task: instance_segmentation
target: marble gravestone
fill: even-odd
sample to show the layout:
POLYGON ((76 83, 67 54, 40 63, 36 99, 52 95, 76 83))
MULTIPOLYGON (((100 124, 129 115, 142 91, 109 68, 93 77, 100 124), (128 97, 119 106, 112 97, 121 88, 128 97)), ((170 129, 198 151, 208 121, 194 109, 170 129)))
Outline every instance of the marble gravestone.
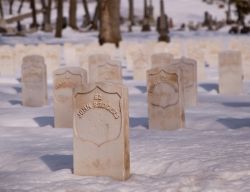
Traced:
POLYGON ((15 77, 16 73, 14 61, 15 57, 14 56, 14 50, 11 46, 3 45, 5 46, 0 46, 0 65, 1 69, 0 72, 0 76, 11 77, 15 77))
POLYGON ((133 63, 133 76, 134 80, 141 81, 146 81, 146 74, 147 70, 151 67, 149 67, 149 63, 147 57, 147 56, 142 53, 140 53, 137 55, 138 56, 134 58, 133 63))
POLYGON ((52 79, 53 77, 53 72, 60 67, 61 61, 61 46, 59 45, 46 45, 45 56, 45 60, 47 67, 47 71, 48 77, 52 79))
POLYGON ((197 63, 195 60, 188 58, 183 57, 180 59, 176 59, 173 61, 173 65, 178 65, 180 69, 182 78, 182 83, 184 91, 184 99, 185 107, 192 107, 197 105, 197 63))
POLYGON ((54 121, 54 126, 57 128, 73 128, 73 102, 72 104, 73 97, 72 93, 73 89, 79 87, 83 86, 87 84, 87 72, 83 69, 79 67, 64 67, 66 68, 61 68, 54 71, 54 112, 55 116, 54 121))
POLYGON ((22 72, 22 102, 24 106, 35 107, 40 107, 46 105, 47 103, 48 98, 47 93, 47 77, 46 66, 44 62, 44 58, 41 56, 36 55, 33 55, 29 56, 23 57, 22 72))
POLYGON ((110 55, 104 54, 93 54, 88 56, 88 81, 91 82, 95 82, 96 77, 93 77, 92 74, 93 71, 96 71, 96 68, 98 65, 107 63, 111 59, 110 55))
POLYGON ((170 65, 172 62, 174 58, 174 56, 172 54, 168 53, 156 53, 152 55, 151 58, 151 68, 162 67, 167 66, 165 65, 170 65))
POLYGON ((73 154, 74 174, 82 176, 108 176, 118 180, 126 180, 130 175, 129 137, 129 126, 128 103, 128 90, 125 86, 118 83, 106 83, 88 84, 87 88, 75 89, 73 98, 74 108, 74 135, 73 154))
POLYGON ((241 94, 243 89, 243 75, 241 59, 241 53, 238 51, 224 51, 219 54, 219 92, 222 94, 234 95, 241 94))
POLYGON ((179 67, 175 65, 170 65, 163 68, 154 68, 147 71, 147 81, 148 101, 149 129, 170 130, 174 130, 180 128, 185 128, 185 119, 183 99, 183 89, 181 77, 181 73, 179 67))
MULTIPOLYGON (((122 80, 122 70, 121 65, 118 61, 110 60, 109 57, 104 57, 104 60, 103 60, 99 62, 90 62, 89 67, 89 81, 90 83, 106 81, 120 82, 121 84, 122 80)), ((104 54, 103 56, 105 56, 104 54)))
POLYGON ((200 82, 205 81, 207 77, 206 78, 205 64, 205 60, 204 51, 200 49, 192 47, 193 48, 189 47, 188 51, 187 49, 188 54, 188 58, 190 58, 194 59, 197 63, 197 78, 198 82, 200 82))

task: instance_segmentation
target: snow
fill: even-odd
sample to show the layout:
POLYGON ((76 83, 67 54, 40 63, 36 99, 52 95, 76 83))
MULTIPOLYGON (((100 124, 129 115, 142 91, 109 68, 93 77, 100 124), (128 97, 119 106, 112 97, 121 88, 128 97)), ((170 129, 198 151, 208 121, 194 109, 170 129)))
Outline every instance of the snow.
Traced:
MULTIPOLYGON (((130 121, 131 176, 128 181, 120 182, 104 177, 80 177, 72 174, 73 161, 72 150, 72 129, 53 128, 53 115, 52 86, 49 84, 49 105, 39 108, 30 108, 21 106, 20 89, 20 82, 12 80, 9 84, 6 80, 1 81, 0 94, 0 191, 44 191, 49 192, 72 191, 139 191, 184 191, 204 191, 208 192, 221 191, 250 191, 250 166, 249 162, 250 156, 250 134, 249 130, 250 120, 249 116, 250 98, 248 92, 240 96, 229 97, 218 95, 217 90, 217 83, 210 80, 199 85, 199 106, 186 110, 186 128, 173 131, 162 131, 148 130, 146 94, 146 83, 130 80, 131 72, 124 68, 124 82, 129 87, 130 121)), ((249 89, 250 83, 246 81, 245 86, 249 89)))
MULTIPOLYGON (((145 82, 134 81, 132 77, 133 73, 125 68, 123 69, 124 83, 129 89, 130 140, 131 176, 127 181, 121 182, 105 177, 85 177, 77 176, 72 173, 73 164, 72 141, 72 129, 53 128, 54 119, 51 81, 49 85, 49 105, 38 108, 22 107, 21 102, 21 86, 18 80, 0 77, 0 192, 24 192, 28 191, 37 192, 108 192, 112 191, 121 192, 222 192, 250 192, 250 117, 250 81, 244 81, 244 94, 237 96, 223 96, 218 94, 218 69, 206 67, 206 71, 208 78, 205 82, 201 82, 198 87, 198 106, 186 110, 186 128, 173 131, 157 131, 148 129, 147 99, 145 82)), ((67 28, 63 33, 64 37, 60 39, 53 38, 53 34, 38 32, 22 37, 0 37, 0 43, 13 45, 17 43, 32 44, 42 43, 59 44, 66 42, 79 43, 86 43, 97 41, 97 32, 79 33, 67 28)), ((217 10, 213 5, 209 6, 198 0, 177 0, 173 1, 166 1, 165 5, 170 16, 180 23, 190 20, 202 21, 204 10, 213 11, 218 18, 223 16, 223 10, 217 10)), ((171 33, 173 41, 180 41, 190 39, 214 39, 227 43, 231 38, 223 31, 212 33, 202 31, 200 32, 171 33)), ((154 31, 147 33, 139 33, 139 28, 135 28, 136 32, 132 33, 123 32, 123 40, 144 42, 143 41, 157 39, 157 35, 154 31)), ((142 14, 142 0, 136 0, 136 14, 142 14)), ((126 14, 126 1, 122 0, 123 14, 126 14)), ((248 37, 241 36, 237 39, 243 39, 248 37)), ((155 5, 159 1, 153 1, 155 5)), ((79 11, 79 17, 83 14, 79 11)))

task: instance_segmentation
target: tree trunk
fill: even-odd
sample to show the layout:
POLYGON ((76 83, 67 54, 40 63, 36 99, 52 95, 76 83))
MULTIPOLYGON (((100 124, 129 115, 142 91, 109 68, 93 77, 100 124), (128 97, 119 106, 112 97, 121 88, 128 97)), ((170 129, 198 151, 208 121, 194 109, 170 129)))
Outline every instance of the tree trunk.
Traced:
POLYGON ((81 26, 86 27, 89 25, 90 25, 91 21, 90 13, 89 12, 88 5, 86 0, 82 0, 83 5, 85 12, 83 24, 83 25, 81 26))
POLYGON ((62 33, 63 19, 63 0, 57 0, 57 15, 56 30, 55 37, 59 37, 58 38, 62 37, 62 33))
POLYGON ((159 34, 159 36, 158 41, 169 42, 170 42, 169 31, 168 21, 168 17, 165 13, 164 5, 164 1, 162 0, 160 0, 160 15, 157 20, 157 30, 159 34))
POLYGON ((100 6, 101 0, 97 0, 97 3, 94 16, 93 18, 92 25, 91 29, 96 30, 98 29, 98 21, 100 13, 100 6))
POLYGON ((51 10, 52 0, 41 0, 41 1, 43 8, 43 30, 47 32, 51 32, 52 31, 51 20, 51 10))
POLYGON ((227 5, 226 18, 226 22, 227 24, 231 24, 232 23, 231 12, 231 1, 229 0, 227 0, 227 5))
POLYGON ((52 0, 48 0, 46 10, 45 25, 45 31, 51 31, 52 30, 51 21, 51 14, 52 0))
POLYGON ((44 31, 45 26, 44 28, 45 24, 46 10, 46 4, 45 0, 41 0, 41 3, 43 11, 43 19, 42 28, 44 31))
POLYGON ((121 41, 120 24, 120 0, 101 0, 100 3, 100 26, 99 41, 101 45, 105 43, 113 43, 117 45, 115 46, 119 46, 119 42, 121 41))
MULTIPOLYGON (((20 32, 23 30, 22 27, 20 19, 18 22, 17 20, 17 31, 20 32)), ((24 0, 21 0, 20 4, 18 8, 18 12, 16 13, 21 14, 21 11, 23 6, 24 0)))
POLYGON ((69 26, 73 29, 78 29, 77 24, 76 16, 77 10, 77 0, 70 0, 69 15, 69 26))
POLYGON ((37 28, 38 26, 37 22, 36 9, 35 4, 35 0, 31 0, 30 2, 31 10, 32 8, 32 13, 33 23, 31 24, 31 28, 37 28))
POLYGON ((129 20, 131 25, 133 26, 135 24, 134 21, 134 4, 133 0, 129 0, 129 20))
POLYGON ((144 17, 142 21, 142 32, 146 32, 151 31, 150 22, 149 16, 148 13, 148 9, 147 0, 144 0, 144 17))
POLYGON ((3 9, 2 0, 0 0, 0 14, 1 18, 4 18, 4 13, 3 9))
POLYGON ((13 6, 14 0, 9 0, 9 14, 12 15, 13 13, 13 6))
POLYGON ((245 27, 245 16, 241 9, 242 8, 238 5, 236 5, 237 12, 238 18, 238 23, 244 27, 245 27))

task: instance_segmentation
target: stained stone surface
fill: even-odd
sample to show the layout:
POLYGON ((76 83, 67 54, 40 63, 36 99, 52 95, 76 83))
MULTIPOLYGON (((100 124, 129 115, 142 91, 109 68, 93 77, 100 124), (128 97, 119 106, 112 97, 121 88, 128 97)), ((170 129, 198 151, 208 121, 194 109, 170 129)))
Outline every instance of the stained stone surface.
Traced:
POLYGON ((24 106, 36 107, 40 107, 46 105, 47 103, 48 98, 47 93, 47 79, 46 66, 44 62, 44 58, 42 56, 34 55, 30 55, 32 56, 27 56, 23 59, 22 70, 22 102, 24 106))
POLYGON ((165 65, 170 65, 172 62, 174 58, 175 57, 171 54, 169 53, 155 53, 157 54, 153 54, 151 57, 152 65, 151 63, 151 68, 160 67, 167 66, 165 65))
POLYGON ((73 128, 73 102, 72 104, 73 96, 73 92, 72 94, 73 89, 79 87, 83 86, 87 84, 87 72, 83 69, 79 67, 67 67, 56 70, 54 73, 54 115, 55 113, 54 122, 54 126, 58 128, 73 128))
POLYGON ((88 176, 109 176, 115 179, 121 180, 125 180, 129 177, 130 173, 129 142, 129 127, 128 104, 128 91, 126 87, 120 84, 110 83, 99 83, 95 84, 90 84, 86 87, 82 89, 76 89, 74 93, 74 142, 73 146, 74 164, 74 174, 88 176))
POLYGON ((180 59, 175 59, 173 62, 174 65, 178 65, 180 69, 182 78, 181 77, 184 91, 184 101, 185 107, 192 107, 197 105, 197 63, 195 60, 188 58, 183 57, 180 59))
POLYGON ((109 60, 105 61, 107 62, 103 62, 100 64, 92 64, 92 65, 89 72, 90 76, 89 81, 91 83, 107 81, 117 82, 122 83, 122 70, 121 65, 119 61, 109 60))
POLYGON ((150 68, 149 63, 147 56, 142 53, 139 53, 133 60, 133 74, 134 80, 145 81, 146 81, 146 73, 149 68, 150 68))
POLYGON ((148 102, 149 129, 173 130, 180 128, 184 128, 185 124, 185 117, 183 103, 183 87, 181 79, 181 73, 179 67, 176 65, 172 65, 162 68, 155 68, 147 71, 147 80, 148 102))
POLYGON ((227 94, 232 95, 230 94, 236 95, 241 94, 243 89, 243 73, 242 68, 241 53, 238 51, 224 51, 219 54, 219 92, 222 94, 227 94))

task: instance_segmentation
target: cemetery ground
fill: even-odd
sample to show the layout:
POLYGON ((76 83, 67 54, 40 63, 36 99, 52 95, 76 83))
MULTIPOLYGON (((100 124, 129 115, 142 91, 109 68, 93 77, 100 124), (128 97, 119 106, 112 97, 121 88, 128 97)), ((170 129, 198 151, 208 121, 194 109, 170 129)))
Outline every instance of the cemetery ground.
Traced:
POLYGON ((36 108, 24 107, 21 102, 21 85, 18 79, 1 78, 0 95, 0 192, 19 191, 59 191, 75 192, 86 191, 151 191, 207 191, 225 191, 229 192, 242 191, 250 191, 250 153, 249 149, 250 145, 250 120, 249 116, 250 112, 250 81, 244 81, 244 94, 237 96, 224 96, 218 94, 218 72, 214 67, 208 66, 204 69, 208 78, 198 84, 198 105, 185 110, 187 127, 173 131, 160 131, 148 129, 147 97, 146 82, 133 80, 133 72, 127 69, 123 62, 123 81, 129 90, 130 146, 130 154, 131 176, 127 181, 122 182, 106 177, 99 177, 77 176, 72 173, 73 165, 73 136, 72 129, 64 128, 54 128, 54 118, 52 92, 52 81, 48 82, 48 105, 36 108))
MULTIPOLYGON (((15 79, 0 77, 0 192, 95 192, 99 191, 104 192, 184 192, 250 192, 250 131, 250 80, 244 80, 243 94, 236 96, 223 96, 218 93, 219 86, 218 69, 213 65, 206 65, 205 72, 207 78, 198 82, 198 106, 185 109, 185 128, 169 131, 150 130, 148 121, 147 88, 146 81, 133 80, 134 73, 123 61, 123 83, 128 87, 129 95, 129 113, 130 171, 131 175, 129 179, 121 182, 107 177, 78 176, 73 174, 73 130, 68 128, 54 128, 53 89, 52 79, 48 80, 48 104, 42 107, 26 107, 22 106, 21 89, 21 83, 19 78, 15 79)), ((0 43, 9 45, 24 44, 45 44, 81 43, 85 44, 97 41, 98 32, 77 33, 67 27, 63 32, 63 39, 53 39, 54 34, 39 32, 28 34, 26 38, 20 37, 1 37, 0 43)), ((214 6, 209 7, 200 1, 174 0, 176 1, 168 1, 166 12, 179 24, 186 20, 197 22, 202 21, 204 11, 213 12, 218 19, 224 18, 224 11, 215 11, 214 6), (200 8, 194 10, 194 6, 200 8)), ((174 32, 171 36, 173 41, 178 40, 196 39, 200 40, 215 39, 227 44, 230 38, 227 34, 228 28, 226 27, 215 33, 202 31, 190 32, 174 32)), ((123 40, 144 42, 145 40, 156 41, 157 37, 154 31, 142 34, 139 28, 134 28, 134 33, 126 33, 128 26, 121 26, 123 34, 123 40)), ((136 0, 135 5, 137 14, 143 16, 142 1, 136 0)), ((126 9, 127 5, 122 5, 122 16, 127 15, 126 9)), ((159 10, 158 2, 154 9, 159 10)), ((82 11, 79 11, 79 18, 82 17, 82 11)), ((90 5, 91 13, 95 7, 90 5)), ((159 16, 159 12, 155 11, 155 16, 159 16)))

